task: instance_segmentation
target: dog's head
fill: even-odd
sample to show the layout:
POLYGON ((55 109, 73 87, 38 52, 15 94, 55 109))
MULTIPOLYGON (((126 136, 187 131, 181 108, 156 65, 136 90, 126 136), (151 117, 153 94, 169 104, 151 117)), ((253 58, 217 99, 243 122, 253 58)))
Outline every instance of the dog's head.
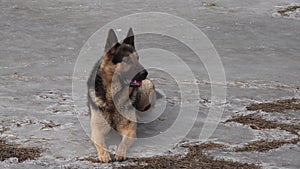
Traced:
POLYGON ((113 77, 117 75, 120 80, 122 80, 124 84, 130 84, 131 87, 140 87, 142 83, 142 80, 146 79, 148 73, 145 69, 139 62, 139 57, 135 49, 134 40, 134 35, 131 27, 128 32, 127 37, 122 41, 124 42, 119 43, 116 35, 114 31, 111 29, 109 31, 106 44, 105 47, 105 51, 104 60, 107 66, 108 65, 109 65, 109 69, 114 69, 109 72, 113 72, 114 73, 113 77))

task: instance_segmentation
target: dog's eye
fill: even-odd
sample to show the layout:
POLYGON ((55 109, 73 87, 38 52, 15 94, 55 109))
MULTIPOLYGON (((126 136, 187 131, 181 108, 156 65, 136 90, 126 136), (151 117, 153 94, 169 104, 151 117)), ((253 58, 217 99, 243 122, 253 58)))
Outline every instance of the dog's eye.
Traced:
POLYGON ((123 60, 123 62, 128 63, 130 63, 130 58, 128 57, 124 57, 123 60))

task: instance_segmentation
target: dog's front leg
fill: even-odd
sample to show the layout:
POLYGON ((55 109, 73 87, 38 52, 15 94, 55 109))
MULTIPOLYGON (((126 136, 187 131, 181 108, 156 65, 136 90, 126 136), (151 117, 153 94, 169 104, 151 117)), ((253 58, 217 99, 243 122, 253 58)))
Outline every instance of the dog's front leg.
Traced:
POLYGON ((119 131, 122 136, 122 140, 118 147, 117 151, 116 152, 115 158, 117 161, 121 161, 126 159, 126 153, 129 147, 134 143, 136 136, 136 124, 135 122, 127 121, 126 124, 124 124, 117 126, 117 130, 119 131))
POLYGON ((94 138, 96 141, 93 140, 95 146, 97 150, 98 156, 99 161, 105 163, 109 163, 107 162, 111 161, 110 155, 106 147, 104 139, 104 135, 100 135, 96 136, 95 135, 96 132, 92 132, 92 134, 94 138))
POLYGON ((98 156, 99 161, 102 162, 106 163, 110 161, 111 161, 110 155, 107 149, 105 142, 105 135, 110 131, 111 127, 101 114, 101 112, 91 108, 91 138, 97 150, 98 156))

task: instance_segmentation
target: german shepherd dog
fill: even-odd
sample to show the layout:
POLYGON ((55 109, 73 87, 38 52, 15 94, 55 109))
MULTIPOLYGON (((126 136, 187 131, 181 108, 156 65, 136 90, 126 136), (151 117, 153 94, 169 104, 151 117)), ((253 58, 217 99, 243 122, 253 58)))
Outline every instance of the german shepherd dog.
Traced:
POLYGON ((154 85, 147 78, 148 73, 145 69, 139 62, 139 57, 135 49, 133 29, 130 28, 126 37, 120 44, 115 33, 111 28, 109 31, 105 47, 104 55, 95 66, 88 81, 88 105, 91 116, 91 138, 98 152, 98 159, 102 162, 108 162, 112 160, 105 144, 105 136, 113 129, 120 133, 122 136, 122 140, 117 149, 115 156, 115 160, 120 161, 126 159, 126 154, 127 150, 133 143, 136 137, 137 118, 136 114, 136 110, 140 111, 144 111, 150 108, 154 103, 155 94, 154 85))

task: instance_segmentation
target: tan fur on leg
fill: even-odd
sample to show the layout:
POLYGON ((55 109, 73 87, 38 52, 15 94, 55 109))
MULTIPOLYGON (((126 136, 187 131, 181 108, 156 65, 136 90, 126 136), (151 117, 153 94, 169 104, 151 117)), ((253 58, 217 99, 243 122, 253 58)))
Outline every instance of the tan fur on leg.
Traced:
POLYGON ((102 162, 106 163, 110 161, 111 161, 110 155, 106 147, 105 140, 105 135, 109 132, 111 128, 110 126, 102 115, 101 116, 100 110, 96 110, 92 108, 90 108, 91 110, 91 138, 97 150, 98 154, 98 158, 100 162, 102 162))
POLYGON ((122 140, 118 147, 115 157, 117 161, 121 161, 126 159, 126 153, 128 148, 134 143, 136 135, 136 123, 134 122, 130 122, 125 126, 118 126, 117 130, 118 130, 123 137, 122 136, 122 140))

